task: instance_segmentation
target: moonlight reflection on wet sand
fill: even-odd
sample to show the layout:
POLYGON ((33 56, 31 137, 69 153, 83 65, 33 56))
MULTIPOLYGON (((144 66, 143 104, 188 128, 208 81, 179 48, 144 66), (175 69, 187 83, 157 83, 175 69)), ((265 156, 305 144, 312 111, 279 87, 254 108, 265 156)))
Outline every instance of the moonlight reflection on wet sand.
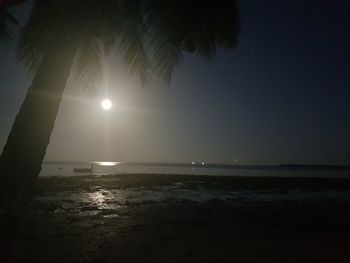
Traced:
POLYGON ((228 258, 232 258, 232 250, 236 259, 245 259, 254 251, 254 258, 266 258, 260 262, 269 262, 272 254, 276 262, 282 262, 286 258, 298 257, 298 262, 332 262, 315 260, 328 255, 345 255, 348 250, 348 238, 338 234, 347 232, 350 213, 348 209, 350 202, 350 194, 348 182, 341 179, 331 187, 326 179, 285 179, 273 178, 263 180, 256 178, 238 178, 194 176, 134 175, 128 174, 112 176, 89 176, 70 178, 42 178, 39 183, 45 185, 45 190, 38 195, 28 212, 30 220, 19 233, 19 241, 23 246, 23 258, 30 258, 33 253, 42 257, 41 262, 62 262, 61 253, 65 252, 65 262, 75 262, 76 257, 85 262, 92 262, 96 259, 101 262, 114 262, 115 257, 131 259, 123 262, 214 262, 219 258, 224 262, 228 258), (337 246, 331 246, 336 238, 337 246), (85 248, 81 255, 81 247, 85 248), (57 238, 63 241, 57 243, 57 238), (345 189, 334 190, 341 187, 345 189))

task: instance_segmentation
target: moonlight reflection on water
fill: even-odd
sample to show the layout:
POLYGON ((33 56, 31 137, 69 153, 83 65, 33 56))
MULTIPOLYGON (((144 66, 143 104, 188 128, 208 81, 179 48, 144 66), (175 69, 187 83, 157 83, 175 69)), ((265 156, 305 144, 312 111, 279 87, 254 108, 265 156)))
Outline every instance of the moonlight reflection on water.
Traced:
POLYGON ((54 207, 59 208, 59 211, 78 214, 82 216, 95 212, 98 214, 118 214, 124 209, 149 203, 186 202, 202 203, 216 201, 226 202, 237 205, 246 205, 250 203, 263 202, 276 203, 284 201, 300 201, 307 200, 311 201, 322 200, 350 200, 350 192, 336 192, 332 191, 316 192, 293 190, 283 193, 277 190, 261 191, 250 191, 246 190, 238 191, 207 189, 203 187, 197 181, 197 187, 192 187, 185 183, 179 183, 158 187, 144 188, 146 187, 134 187, 123 189, 113 189, 109 190, 99 187, 93 188, 88 192, 67 191, 39 196, 35 200, 35 202, 45 204, 41 207, 54 207))
POLYGON ((116 208, 116 204, 120 201, 118 197, 118 195, 116 195, 109 191, 105 190, 99 190, 99 191, 88 193, 88 198, 93 205, 97 207, 97 209, 102 210, 111 210, 116 208))

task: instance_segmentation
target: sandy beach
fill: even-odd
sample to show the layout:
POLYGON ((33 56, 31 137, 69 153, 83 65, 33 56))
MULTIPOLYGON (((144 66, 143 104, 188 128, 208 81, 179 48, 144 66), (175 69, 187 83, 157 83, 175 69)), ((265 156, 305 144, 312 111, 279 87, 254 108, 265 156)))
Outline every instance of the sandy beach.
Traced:
POLYGON ((344 262, 350 259, 350 183, 348 179, 289 178, 259 178, 163 175, 130 175, 40 178, 37 187, 37 195, 19 222, 19 228, 12 241, 9 262, 344 262))
POLYGON ((88 0, 75 1, 63 0, 0 0, 0 263, 293 263, 350 263, 350 44, 350 1, 315 1, 172 0, 88 0))

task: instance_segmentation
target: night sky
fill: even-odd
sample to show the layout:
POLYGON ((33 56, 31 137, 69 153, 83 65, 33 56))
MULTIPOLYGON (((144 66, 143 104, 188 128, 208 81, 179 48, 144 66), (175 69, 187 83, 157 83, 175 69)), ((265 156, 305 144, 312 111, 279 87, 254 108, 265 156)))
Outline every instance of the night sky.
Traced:
MULTIPOLYGON (((350 165, 350 4, 347 0, 323 1, 311 1, 311 10, 305 9, 304 0, 280 0, 266 1, 240 0, 242 29, 238 48, 230 52, 220 51, 215 59, 210 63, 191 55, 186 54, 182 63, 175 73, 171 85, 167 86, 155 77, 143 89, 136 77, 131 77, 118 61, 118 56, 111 55, 105 62, 104 78, 98 86, 95 96, 77 87, 72 80, 66 91, 46 155, 46 160, 106 161, 179 162, 197 161, 238 164, 272 164, 289 163, 350 165), (114 102, 113 110, 109 112, 101 111, 100 102, 106 96, 114 102)), ((0 49, 0 149, 4 146, 12 124, 32 77, 16 60, 12 46, 0 49)), ((22 22, 30 3, 15 10, 22 22)))

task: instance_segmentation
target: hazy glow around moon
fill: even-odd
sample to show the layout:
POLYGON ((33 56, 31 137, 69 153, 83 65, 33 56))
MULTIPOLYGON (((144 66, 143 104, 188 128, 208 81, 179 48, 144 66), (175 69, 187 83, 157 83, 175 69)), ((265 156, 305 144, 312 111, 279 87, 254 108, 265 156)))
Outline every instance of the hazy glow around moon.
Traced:
POLYGON ((108 99, 104 99, 101 103, 101 107, 105 110, 110 110, 112 107, 112 102, 108 99))

